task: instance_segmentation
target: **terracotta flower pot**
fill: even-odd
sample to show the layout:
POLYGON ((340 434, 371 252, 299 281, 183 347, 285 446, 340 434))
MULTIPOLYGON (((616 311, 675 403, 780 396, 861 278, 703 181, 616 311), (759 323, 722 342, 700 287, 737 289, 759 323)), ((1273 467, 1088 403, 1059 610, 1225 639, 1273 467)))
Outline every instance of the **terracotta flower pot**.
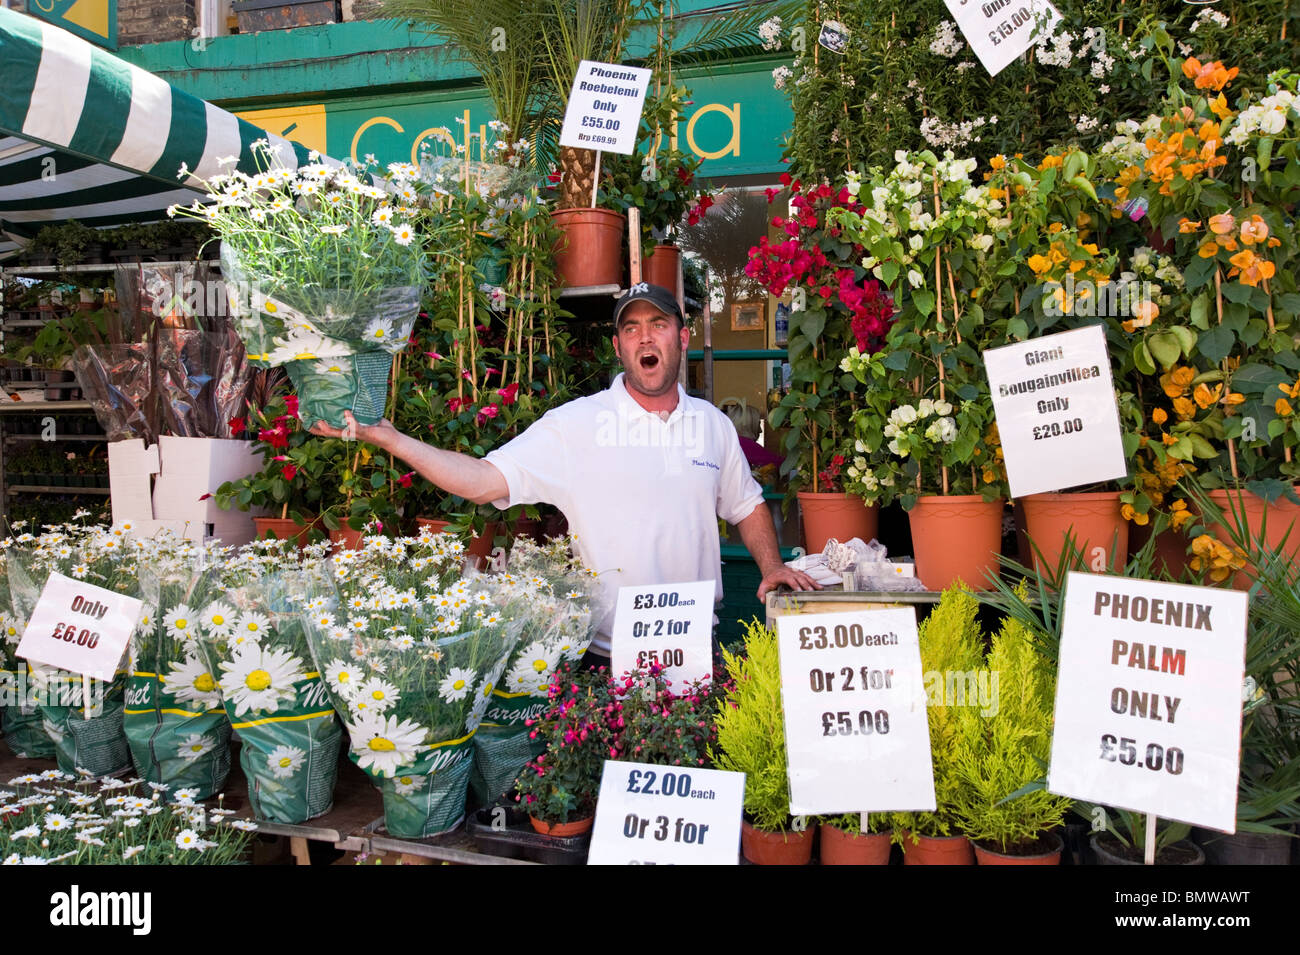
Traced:
POLYGON ((771 832, 755 828, 746 820, 742 820, 742 853, 745 859, 756 865, 807 865, 811 860, 815 828, 810 828, 798 833, 792 830, 771 832))
POLYGON ((1087 567, 1116 565, 1121 567, 1128 552, 1128 523, 1122 516, 1118 491, 1111 492, 1051 493, 1028 495, 1023 498, 1028 536, 1042 556, 1034 555, 1034 567, 1042 573, 1044 560, 1047 568, 1055 570, 1064 549, 1067 533, 1073 533, 1075 548, 1082 552, 1087 567))
POLYGON ((591 830, 594 823, 594 816, 565 823, 549 823, 532 816, 529 816, 530 822, 535 831, 543 835, 558 837, 569 837, 583 834, 591 830))
POLYGON ((415 521, 417 535, 423 527, 429 527, 432 533, 437 534, 444 532, 449 525, 449 521, 421 517, 417 517, 415 521))
POLYGON ((857 537, 868 543, 878 535, 879 505, 867 505, 861 498, 845 493, 798 492, 805 550, 810 554, 821 552, 831 537, 843 542, 857 537))
POLYGON ((988 589, 988 575, 997 576, 1005 501, 985 502, 980 495, 921 496, 908 514, 917 574, 928 591, 943 591, 959 578, 972 590, 988 589))
POLYGON ((822 822, 819 828, 820 861, 822 865, 888 865, 891 849, 891 836, 889 832, 875 834, 871 833, 850 833, 822 822))
MULTIPOLYGON (((1266 547, 1289 555, 1294 563, 1300 556, 1300 506, 1284 498, 1268 503, 1250 491, 1234 489, 1212 490, 1209 495, 1212 501, 1223 513, 1223 523, 1214 526, 1213 532, 1218 539, 1230 546, 1234 546, 1229 529, 1236 526, 1237 518, 1244 514, 1252 541, 1262 541, 1266 547)), ((1255 578, 1248 563, 1247 569, 1234 575, 1233 588, 1241 590, 1248 590, 1255 578)))
POLYGON ((574 287, 621 284, 623 268, 622 245, 626 224, 623 214, 611 210, 596 208, 580 208, 554 211, 550 215, 564 233, 553 250, 557 276, 566 287, 574 287))
POLYGON ((364 531, 351 529, 347 524, 329 532, 329 539, 334 543, 339 545, 339 549, 352 550, 360 549, 364 535, 364 531))
POLYGON ((904 865, 975 865, 975 857, 970 841, 965 836, 937 837, 918 836, 919 842, 913 842, 910 834, 904 833, 903 843, 904 865))
POLYGON ((289 518, 259 517, 253 517, 256 539, 264 539, 268 536, 282 540, 293 540, 300 549, 307 546, 309 533, 314 524, 301 525, 289 518))
POLYGON ((1046 832, 1039 841, 1052 847, 1040 853, 1024 855, 1002 853, 986 847, 979 842, 972 842, 976 859, 978 865, 1059 865, 1064 846, 1064 842, 1056 832, 1046 832))
POLYGON ((657 244, 651 254, 642 260, 642 281, 665 288, 676 296, 677 286, 678 264, 680 260, 680 250, 673 244, 657 244))

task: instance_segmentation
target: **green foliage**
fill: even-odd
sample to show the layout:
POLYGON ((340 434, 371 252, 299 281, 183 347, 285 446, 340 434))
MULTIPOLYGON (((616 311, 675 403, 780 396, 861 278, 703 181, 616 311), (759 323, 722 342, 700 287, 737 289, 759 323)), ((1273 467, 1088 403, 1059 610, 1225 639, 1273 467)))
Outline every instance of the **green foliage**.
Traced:
POLYGON ((1039 779, 1050 755, 1055 691, 1055 669, 1039 654, 1023 623, 1008 618, 993 639, 986 665, 993 686, 994 712, 988 713, 969 706, 958 711, 961 728, 953 757, 960 785, 958 802, 952 810, 963 832, 973 840, 987 841, 1005 853, 1032 844, 1041 834, 1061 824, 1070 800, 1038 789, 1022 793, 1023 787, 1039 779))
POLYGON ((723 700, 716 718, 717 741, 709 755, 717 769, 746 773, 744 808, 756 828, 768 831, 785 831, 790 818, 790 797, 780 675, 778 641, 775 631, 761 626, 756 619, 745 625, 744 656, 723 650, 725 669, 734 686, 723 700))
POLYGON ((963 800, 961 791, 964 784, 958 759, 966 707, 949 698, 946 689, 950 679, 975 673, 983 666, 982 637, 977 620, 979 602, 969 591, 954 587, 944 592, 939 603, 922 624, 919 631, 922 668, 927 689, 927 711, 937 810, 933 812, 891 813, 892 826, 901 842, 903 829, 915 835, 950 836, 960 821, 953 811, 963 800))

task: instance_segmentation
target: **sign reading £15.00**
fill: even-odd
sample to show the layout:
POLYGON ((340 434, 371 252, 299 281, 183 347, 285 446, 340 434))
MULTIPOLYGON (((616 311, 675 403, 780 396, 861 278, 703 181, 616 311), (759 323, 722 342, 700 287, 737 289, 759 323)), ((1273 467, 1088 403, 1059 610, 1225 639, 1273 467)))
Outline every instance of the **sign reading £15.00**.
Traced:
POLYGON ((658 864, 737 865, 745 780, 744 773, 686 767, 655 765, 609 760, 605 761, 588 859, 588 864, 658 864))
POLYGON ((1095 325, 984 351, 983 355, 1012 497, 1125 478, 1127 469, 1104 329, 1095 325))
POLYGON ((929 731, 915 612, 910 608, 783 616, 777 619, 792 815, 897 810, 934 810, 935 802, 929 731))
POLYGON ((969 45, 990 75, 995 75, 1037 42, 1040 37, 1050 36, 1061 15, 1048 0, 945 0, 948 8, 969 45))
POLYGON ((651 74, 651 69, 583 60, 578 68, 568 102, 559 142, 563 146, 606 151, 630 155, 635 151, 636 141, 644 100, 651 74))
POLYGON ((1053 738, 1048 783, 1051 792, 1229 832, 1235 831, 1248 595, 1242 592, 1075 572, 1067 577, 1053 738))
POLYGON ((111 679, 123 655, 130 636, 140 617, 143 603, 138 599, 52 572, 46 582, 16 651, 17 656, 54 667, 103 679, 111 679))

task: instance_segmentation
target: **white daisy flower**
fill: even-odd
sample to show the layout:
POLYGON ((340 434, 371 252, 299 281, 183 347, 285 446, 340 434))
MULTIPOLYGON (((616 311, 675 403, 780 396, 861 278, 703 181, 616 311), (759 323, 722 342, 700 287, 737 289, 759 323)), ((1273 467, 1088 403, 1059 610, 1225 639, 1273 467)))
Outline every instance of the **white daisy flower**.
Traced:
POLYGON ((21 829, 14 831, 10 836, 10 840, 13 841, 20 839, 31 839, 39 837, 41 830, 37 825, 33 824, 21 829))
POLYGON ((358 698, 365 701, 370 709, 379 713, 386 712, 390 709, 399 701, 400 697, 397 687, 391 683, 377 677, 372 677, 364 682, 359 689, 358 698))
POLYGON ((239 830, 252 832, 258 830, 257 824, 249 820, 237 819, 230 819, 225 824, 231 827, 239 830))
POLYGON ((203 734, 189 734, 177 747, 177 757, 187 761, 193 761, 211 751, 217 745, 215 740, 203 734))
POLYGON ((270 627, 270 621, 266 616, 255 611, 247 611, 239 617, 234 626, 234 631, 239 634, 259 641, 270 627))
POLYGON ((464 699, 470 692, 476 677, 475 671, 467 668, 452 667, 447 675, 439 685, 439 693, 446 702, 454 702, 464 699))
POLYGON ((360 672, 350 665, 340 660, 335 660, 326 667, 325 676, 330 686, 343 697, 350 698, 356 694, 361 683, 360 672))
POLYGON ((268 755, 267 764, 277 778, 291 778, 303 764, 305 757, 305 751, 299 748, 285 745, 281 745, 274 748, 268 755))
POLYGON ((214 636, 226 636, 234 625, 235 620, 232 609, 220 601, 215 601, 206 608, 201 619, 203 627, 214 636))
POLYGON ((172 663, 172 670, 163 676, 164 690, 173 696, 179 702, 194 702, 206 709, 214 709, 221 706, 221 696, 216 682, 209 670, 208 664, 192 651, 187 653, 183 663, 172 663))
POLYGON ((416 776, 403 775, 394 778, 394 789, 400 795, 410 795, 422 789, 428 777, 424 776, 416 776))
POLYGON ((381 714, 365 713, 355 724, 347 726, 354 756, 359 767, 373 775, 392 776, 398 768, 414 761, 427 747, 423 742, 426 732, 424 728, 410 720, 399 720, 395 717, 385 717, 381 714))
POLYGON ((67 816, 59 813, 51 812, 46 812, 44 819, 44 829, 51 832, 60 831, 71 827, 71 822, 67 816))
POLYGON ((200 850, 203 841, 199 835, 193 829, 183 829, 175 836, 175 843, 178 848, 185 850, 200 850))
POLYGON ((134 845, 126 848, 122 853, 122 860, 128 860, 145 850, 145 845, 134 845))
POLYGON ((263 648, 257 644, 247 644, 236 649, 234 657, 221 663, 223 674, 220 681, 223 697, 235 706, 234 716, 238 717, 249 711, 273 713, 283 704, 292 703, 296 698, 295 683, 303 677, 299 659, 286 650, 278 648, 263 648))
POLYGON ((193 610, 184 604, 180 604, 164 615, 163 622, 168 636, 173 639, 187 640, 192 638, 194 631, 195 615, 193 610))
POLYGON ((394 339, 395 333, 391 320, 381 317, 370 320, 364 330, 363 337, 368 340, 378 344, 387 344, 394 339))
POLYGON ((414 238, 414 231, 409 223, 402 223, 395 226, 390 226, 390 230, 394 241, 401 246, 409 246, 414 238))

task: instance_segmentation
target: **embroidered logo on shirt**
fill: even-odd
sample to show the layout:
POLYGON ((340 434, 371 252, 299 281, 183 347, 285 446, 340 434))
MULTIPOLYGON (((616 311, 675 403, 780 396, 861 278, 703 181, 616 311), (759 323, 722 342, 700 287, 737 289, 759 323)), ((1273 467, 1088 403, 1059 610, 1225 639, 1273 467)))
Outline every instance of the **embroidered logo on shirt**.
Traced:
POLYGON ((711 468, 715 470, 720 470, 720 466, 716 463, 698 458, 692 458, 691 462, 694 466, 701 467, 711 468))

